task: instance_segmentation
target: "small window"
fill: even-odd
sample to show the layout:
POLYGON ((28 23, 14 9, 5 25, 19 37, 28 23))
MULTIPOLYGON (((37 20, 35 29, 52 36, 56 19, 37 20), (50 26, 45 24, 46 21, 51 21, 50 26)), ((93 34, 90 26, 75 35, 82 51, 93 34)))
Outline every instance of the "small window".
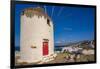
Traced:
POLYGON ((37 47, 32 45, 31 48, 35 48, 37 47))
POLYGON ((22 11, 22 15, 24 15, 24 11, 22 11))
POLYGON ((47 19, 47 23, 50 27, 50 21, 51 20, 47 19))

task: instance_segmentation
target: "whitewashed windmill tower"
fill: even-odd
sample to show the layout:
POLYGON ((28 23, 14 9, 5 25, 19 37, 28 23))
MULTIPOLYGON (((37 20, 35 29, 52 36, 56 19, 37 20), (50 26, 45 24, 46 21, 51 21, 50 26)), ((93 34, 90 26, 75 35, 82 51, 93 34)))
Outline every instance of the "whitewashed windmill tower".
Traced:
POLYGON ((20 56, 21 56, 20 60, 24 62, 29 62, 27 63, 42 61, 43 59, 44 58, 52 56, 54 53, 54 44, 53 31, 54 33, 53 29, 53 25, 52 21, 49 16, 45 13, 43 8, 38 7, 36 8, 28 8, 24 9, 22 13, 21 14, 21 26, 20 30, 21 28, 20 35, 20 51, 21 49, 20 54, 21 52, 20 56))

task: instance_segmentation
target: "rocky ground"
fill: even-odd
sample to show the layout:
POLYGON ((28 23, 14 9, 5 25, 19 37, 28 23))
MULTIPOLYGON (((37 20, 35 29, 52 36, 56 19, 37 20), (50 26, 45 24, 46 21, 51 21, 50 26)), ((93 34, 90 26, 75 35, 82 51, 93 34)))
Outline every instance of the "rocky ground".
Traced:
POLYGON ((66 53, 59 53, 55 59, 56 60, 51 61, 45 64, 56 63, 64 63, 77 62, 83 62, 94 61, 94 55, 80 55, 80 58, 76 59, 77 60, 69 59, 69 60, 64 57, 66 57, 66 53))
MULTIPOLYGON (((57 53, 57 57, 55 59, 51 61, 46 63, 41 63, 44 64, 50 64, 54 63, 52 64, 57 63, 64 63, 77 62, 83 62, 94 61, 94 55, 93 54, 91 55, 85 55, 81 54, 78 58, 74 60, 74 58, 70 58, 68 59, 65 57, 69 54, 67 53, 59 53, 58 55, 57 53)), ((17 62, 17 65, 34 65, 39 63, 33 63, 29 64, 25 63, 21 64, 23 63, 19 64, 17 62)))

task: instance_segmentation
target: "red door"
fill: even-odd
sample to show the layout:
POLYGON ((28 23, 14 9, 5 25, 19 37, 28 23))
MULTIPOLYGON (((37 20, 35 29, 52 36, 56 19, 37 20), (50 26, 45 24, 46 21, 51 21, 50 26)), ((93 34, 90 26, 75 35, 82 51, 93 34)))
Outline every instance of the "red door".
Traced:
POLYGON ((46 55, 48 55, 48 42, 43 42, 43 56, 46 55))

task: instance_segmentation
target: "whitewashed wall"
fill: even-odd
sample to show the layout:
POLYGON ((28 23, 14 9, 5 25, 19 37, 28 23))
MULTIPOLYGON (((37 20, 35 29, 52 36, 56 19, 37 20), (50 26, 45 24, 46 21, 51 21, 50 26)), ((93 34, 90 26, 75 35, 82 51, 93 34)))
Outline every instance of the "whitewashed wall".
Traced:
POLYGON ((36 15, 35 14, 32 18, 25 16, 27 15, 22 15, 21 18, 21 33, 20 31, 21 35, 20 33, 21 37, 20 36, 21 40, 20 42, 21 52, 21 60, 28 62, 36 62, 42 60, 43 55, 42 51, 43 53, 43 48, 42 50, 43 44, 43 39, 49 39, 49 45, 48 43, 49 49, 49 55, 54 53, 54 49, 53 36, 53 27, 52 22, 50 22, 51 26, 50 28, 47 23, 47 18, 44 18, 44 16, 40 17, 39 17, 36 15), (31 46, 35 46, 37 47, 33 49, 32 47, 31 49, 31 46))

